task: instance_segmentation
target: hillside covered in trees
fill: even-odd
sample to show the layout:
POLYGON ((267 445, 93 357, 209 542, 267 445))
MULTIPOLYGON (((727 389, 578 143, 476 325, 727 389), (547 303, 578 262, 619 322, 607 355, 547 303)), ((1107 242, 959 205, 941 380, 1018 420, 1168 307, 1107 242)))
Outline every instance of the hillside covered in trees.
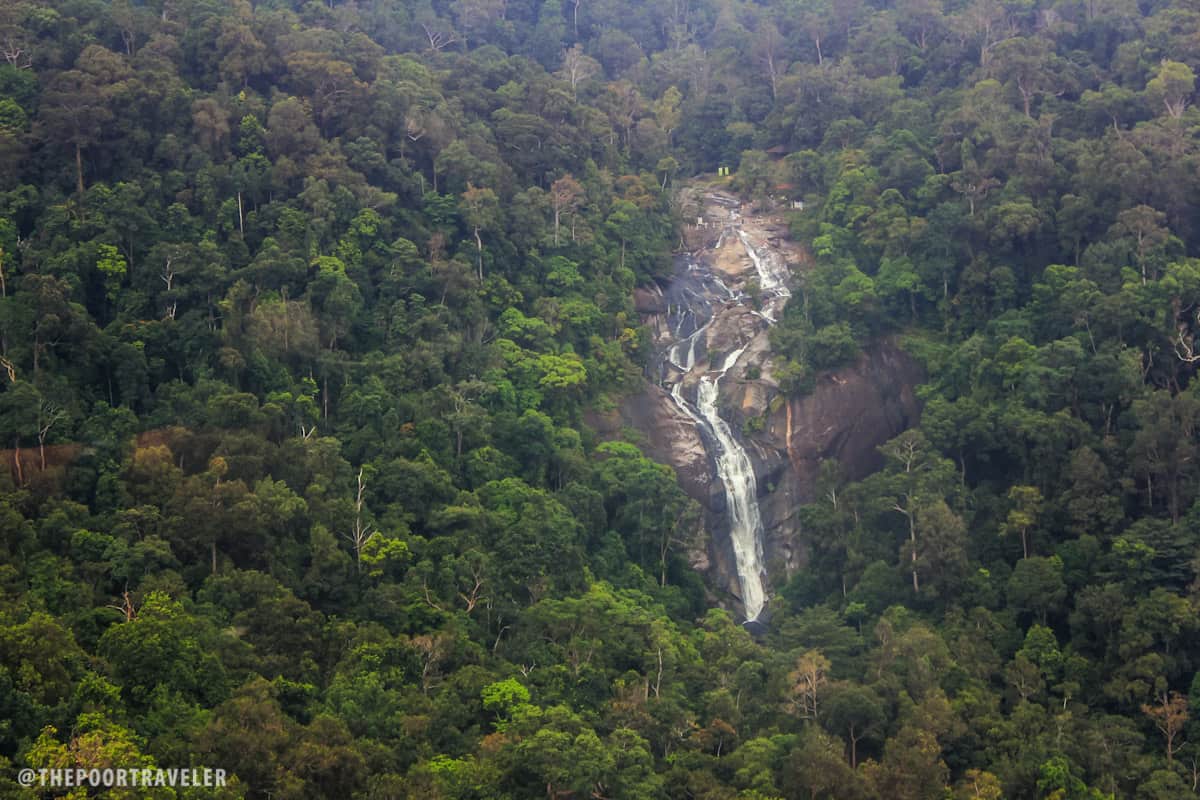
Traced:
POLYGON ((0 447, 0 796, 45 797, 14 782, 17 767, 212 766, 237 776, 223 791, 112 789, 102 797, 795 800, 1179 800, 1200 788, 1200 343, 1200 114, 1192 106, 1200 60, 1200 9, 1189 3, 1121 0, 766 0, 423 0, 6 0, 0 4, 0 447), (768 630, 757 638, 713 602, 685 557, 699 515, 668 469, 645 458, 634 441, 600 442, 584 418, 642 387, 653 353, 632 303, 633 288, 669 274, 685 209, 673 201, 678 182, 728 165, 745 197, 805 200, 789 224, 813 254, 772 337, 784 389, 798 395, 880 336, 897 340, 927 368, 922 423, 884 446, 886 468, 854 484, 827 463, 816 504, 801 509, 811 550, 807 568, 773 589, 768 630))

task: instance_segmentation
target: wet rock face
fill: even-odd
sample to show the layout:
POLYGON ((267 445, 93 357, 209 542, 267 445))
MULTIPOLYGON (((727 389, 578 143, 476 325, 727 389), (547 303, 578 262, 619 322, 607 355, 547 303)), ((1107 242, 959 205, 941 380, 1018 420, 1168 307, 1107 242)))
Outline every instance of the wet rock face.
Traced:
POLYGON ((634 288, 634 305, 637 312, 644 315, 661 314, 666 313, 667 309, 666 298, 661 288, 655 285, 634 288))
MULTIPOLYGON (((922 370, 912 357, 888 341, 872 347, 855 365, 825 376, 812 394, 792 400, 771 418, 771 433, 785 441, 788 459, 802 486, 811 486, 822 460, 832 458, 839 461, 848 477, 854 480, 862 478, 882 467, 883 459, 877 447, 918 422, 920 406, 913 389, 923 378, 922 370)), ((800 496, 807 501, 813 497, 803 490, 800 496)))
POLYGON ((825 375, 811 394, 774 403, 763 432, 753 438, 760 458, 755 466, 762 471, 767 492, 759 497, 765 522, 767 558, 790 575, 806 561, 804 534, 796 518, 796 508, 815 499, 814 486, 823 460, 837 459, 847 477, 856 481, 879 469, 884 461, 877 447, 919 422, 920 404, 913 390, 925 378, 918 362, 891 342, 880 342, 868 349, 856 364, 825 375))
POLYGON ((648 386, 645 390, 626 399, 619 409, 620 425, 632 428, 643 435, 642 448, 651 459, 674 467, 681 486, 687 494, 708 507, 715 502, 709 498, 710 493, 718 491, 706 448, 694 421, 686 415, 660 386, 648 386))

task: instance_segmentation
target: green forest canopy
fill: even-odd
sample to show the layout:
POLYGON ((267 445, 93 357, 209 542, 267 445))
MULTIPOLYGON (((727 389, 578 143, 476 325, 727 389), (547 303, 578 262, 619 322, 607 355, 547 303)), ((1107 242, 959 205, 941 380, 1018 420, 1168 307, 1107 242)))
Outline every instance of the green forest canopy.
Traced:
POLYGON ((4 796, 42 797, 12 781, 16 766, 215 766, 237 775, 223 798, 704 798, 710 800, 1179 799, 1197 791, 1200 715, 1200 383, 1194 381, 1200 313, 1200 113, 1191 106, 1200 59, 1200 11, 1185 3, 812 0, 329 2, 218 0, 9 0, 0 7, 0 434, 9 465, 0 494, 0 781, 4 796), (745 195, 805 200, 790 225, 813 254, 773 340, 785 390, 799 394, 878 336, 898 337, 927 367, 922 424, 883 447, 887 467, 851 484, 829 463, 803 517, 811 559, 773 598, 771 630, 757 641, 712 604, 684 558, 697 513, 669 472, 626 442, 599 443, 583 419, 642 386, 651 346, 631 304, 634 286, 668 274, 677 231, 674 182, 728 164, 745 195))

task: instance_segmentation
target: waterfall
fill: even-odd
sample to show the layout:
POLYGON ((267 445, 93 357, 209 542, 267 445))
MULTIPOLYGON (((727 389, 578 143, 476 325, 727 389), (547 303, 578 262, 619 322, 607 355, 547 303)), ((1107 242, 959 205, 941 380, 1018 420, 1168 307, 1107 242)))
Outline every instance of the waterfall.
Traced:
POLYGON ((717 442, 716 462, 718 475, 724 484, 731 537, 747 620, 755 621, 765 605, 765 593, 762 580, 763 568, 763 529, 757 499, 757 483, 752 463, 746 451, 718 411, 719 382, 735 364, 745 350, 744 346, 725 356, 715 376, 707 374, 701 377, 698 388, 697 408, 717 442))
POLYGON ((746 250, 758 274, 760 290, 764 296, 762 317, 771 325, 777 321, 775 315, 776 305, 782 306, 791 295, 786 285, 786 281, 789 273, 786 264, 777 252, 767 249, 765 253, 753 244, 747 234, 739 228, 738 236, 746 250))
POLYGON ((763 538, 763 528, 757 501, 757 482, 750 457, 718 410, 720 381, 736 364, 746 349, 745 345, 724 356, 718 363, 707 363, 705 349, 708 330, 715 316, 731 303, 742 304, 746 295, 735 292, 718 277, 696 262, 689 262, 669 291, 674 303, 669 306, 667 326, 672 340, 662 357, 662 383, 675 403, 699 427, 724 490, 731 540, 742 600, 748 622, 756 620, 765 605, 763 538), (698 373, 695 402, 691 401, 684 394, 684 377, 698 373))
POLYGON ((760 310, 755 309, 739 283, 727 284, 709 262, 684 255, 677 260, 674 279, 664 287, 666 317, 660 334, 659 381, 677 406, 696 425, 724 491, 731 546, 746 622, 756 621, 766 605, 764 527, 758 503, 757 480, 750 455, 719 410, 720 383, 737 364, 755 336, 761 334, 764 327, 774 324, 791 294, 787 285, 790 273, 782 253, 760 238, 771 235, 752 228, 754 239, 744 231, 737 199, 715 194, 708 197, 710 204, 727 210, 728 218, 715 245, 705 247, 711 253, 737 238, 752 263, 759 288, 760 310), (708 352, 714 321, 732 319, 732 326, 720 325, 717 341, 730 342, 738 347, 724 355, 708 352), (744 317, 747 313, 762 321, 747 327, 744 317))

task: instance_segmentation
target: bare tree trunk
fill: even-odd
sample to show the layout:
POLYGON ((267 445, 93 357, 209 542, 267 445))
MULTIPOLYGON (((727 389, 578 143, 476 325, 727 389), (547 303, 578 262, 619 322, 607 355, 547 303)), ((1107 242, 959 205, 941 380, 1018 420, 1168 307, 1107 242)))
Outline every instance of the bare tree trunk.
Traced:
POLYGON ((18 486, 22 486, 25 484, 25 480, 23 472, 23 467, 21 459, 21 448, 20 448, 19 439, 14 446, 14 462, 16 470, 18 486))
POLYGON ((368 526, 363 523, 362 515, 365 487, 364 470, 361 466, 357 478, 357 489, 355 503, 355 510, 356 514, 351 533, 345 537, 350 540, 355 551, 356 571, 361 573, 361 553, 366 542, 374 535, 375 531, 370 530, 368 526))
POLYGON ((919 581, 917 567, 918 556, 917 551, 917 543, 915 523, 915 517, 913 513, 909 512, 908 517, 910 532, 912 575, 912 581, 915 594, 919 592, 919 581))
POLYGON ((478 280, 482 283, 484 278, 483 274, 482 253, 482 242, 480 234, 480 229, 477 225, 474 229, 474 235, 477 245, 477 257, 478 261, 477 265, 478 273, 478 280))
POLYGON ((80 196, 84 194, 85 189, 84 184, 82 162, 81 146, 77 141, 75 148, 75 156, 77 171, 77 189, 80 196))

